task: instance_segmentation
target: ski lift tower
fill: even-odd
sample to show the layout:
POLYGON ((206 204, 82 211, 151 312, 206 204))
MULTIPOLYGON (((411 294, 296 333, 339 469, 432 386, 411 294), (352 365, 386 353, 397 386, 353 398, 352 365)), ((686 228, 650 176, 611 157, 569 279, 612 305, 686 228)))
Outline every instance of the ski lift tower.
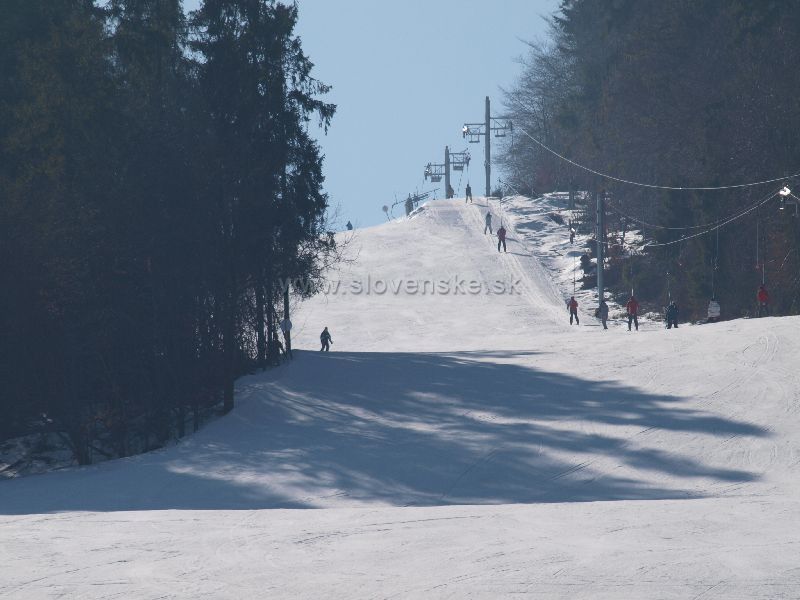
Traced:
POLYGON ((440 182, 444 176, 445 184, 445 197, 449 199, 451 196, 450 191, 452 188, 450 184, 450 169, 457 171, 463 171, 465 167, 469 167, 470 157, 468 150, 460 152, 450 152, 448 145, 445 148, 445 161, 441 164, 428 163, 425 168, 424 175, 425 180, 430 179, 432 183, 440 182))
POLYGON ((480 136, 484 136, 485 145, 486 197, 488 198, 491 193, 490 187, 491 175, 491 133, 494 132, 496 137, 506 137, 507 133, 513 132, 513 125, 512 121, 503 117, 491 117, 490 106, 490 100, 488 96, 485 99, 485 121, 482 123, 465 123, 462 129, 462 137, 468 139, 469 143, 480 143, 480 136))

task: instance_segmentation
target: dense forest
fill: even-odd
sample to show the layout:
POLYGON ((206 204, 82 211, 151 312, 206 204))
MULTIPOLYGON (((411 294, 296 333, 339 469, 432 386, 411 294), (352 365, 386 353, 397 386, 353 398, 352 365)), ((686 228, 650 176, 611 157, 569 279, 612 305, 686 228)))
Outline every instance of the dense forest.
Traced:
POLYGON ((244 372, 267 365, 275 358, 276 323, 283 318, 285 281, 303 279, 302 293, 312 293, 326 261, 335 259, 336 245, 326 232, 321 150, 308 133, 308 124, 327 128, 336 108, 320 99, 329 88, 312 77, 312 65, 294 34, 297 6, 269 0, 205 0, 198 11, 185 16, 180 0, 5 0, 0 21, 0 333, 0 439, 43 428, 62 433, 79 463, 148 450, 182 435, 208 412, 233 409, 233 381, 244 372))
POLYGON ((552 21, 548 40, 530 45, 519 80, 506 92, 505 105, 515 124, 515 139, 502 158, 509 182, 520 192, 529 194, 568 189, 588 192, 588 212, 594 213, 594 194, 606 195, 606 284, 621 300, 633 289, 644 305, 656 310, 676 298, 683 318, 703 318, 711 295, 720 299, 723 319, 753 314, 756 292, 763 279, 770 294, 772 314, 800 314, 800 222, 794 197, 777 194, 786 185, 795 195, 800 163, 800 83, 794 71, 800 60, 800 3, 777 0, 612 0, 564 0, 552 21), (617 178, 662 187, 722 187, 780 178, 772 183, 715 190, 673 190, 633 185, 594 174, 565 160, 617 178), (631 228, 641 231, 649 244, 644 250, 622 239, 631 228))

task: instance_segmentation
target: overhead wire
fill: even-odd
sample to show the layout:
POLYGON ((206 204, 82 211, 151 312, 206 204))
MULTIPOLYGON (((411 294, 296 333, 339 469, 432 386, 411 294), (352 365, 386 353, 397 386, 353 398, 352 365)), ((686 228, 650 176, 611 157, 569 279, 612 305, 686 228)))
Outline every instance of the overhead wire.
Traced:
POLYGON ((735 215, 704 231, 669 242, 661 243, 646 243, 640 248, 653 247, 660 247, 669 246, 696 238, 705 235, 747 215, 761 206, 779 194, 777 191, 771 193, 762 200, 749 208, 736 215, 735 215))
POLYGON ((770 179, 760 181, 745 183, 720 186, 668 186, 639 182, 618 177, 605 173, 596 170, 576 162, 560 154, 530 134, 525 129, 518 127, 519 132, 520 131, 535 143, 547 151, 559 158, 577 167, 595 175, 611 180, 631 185, 653 189, 681 191, 708 191, 734 189, 763 185, 773 183, 800 176, 800 172, 770 179))
MULTIPOLYGON (((727 217, 705 224, 681 227, 669 227, 650 223, 629 215, 616 208, 614 208, 613 203, 607 201, 606 206, 613 212, 620 216, 630 220, 636 223, 652 229, 669 230, 678 231, 700 229, 706 229, 712 227, 725 220, 727 217)), ((756 202, 749 206, 754 206, 760 202, 758 199, 756 202)))

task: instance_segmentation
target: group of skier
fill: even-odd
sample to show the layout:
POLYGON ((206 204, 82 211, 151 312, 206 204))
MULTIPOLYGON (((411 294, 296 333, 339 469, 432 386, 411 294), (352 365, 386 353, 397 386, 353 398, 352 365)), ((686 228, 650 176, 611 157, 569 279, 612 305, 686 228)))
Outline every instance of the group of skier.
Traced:
MULTIPOLYGON (((634 328, 638 332, 638 313, 640 306, 635 296, 631 295, 625 306, 629 332, 634 328)), ((769 295, 764 284, 759 287, 756 295, 758 306, 757 317, 769 316, 769 295)), ((678 321, 679 311, 676 301, 672 300, 666 308, 664 313, 665 319, 665 325, 666 329, 678 328, 678 321)), ((709 301, 707 312, 707 323, 714 323, 720 321, 721 307, 715 295, 709 301)), ((570 325, 579 323, 578 310, 578 303, 573 295, 566 303, 570 316, 570 325)), ((595 316, 601 320, 604 329, 607 329, 607 322, 609 311, 606 301, 602 299, 595 311, 595 316)))
MULTIPOLYGON (((770 298, 765 285, 761 283, 756 294, 758 317, 768 316, 770 298)), ((638 317, 639 303, 632 294, 626 304, 626 315, 628 319, 628 328, 629 332, 634 326, 638 332, 638 317)), ((678 328, 678 317, 679 311, 676 303, 673 299, 664 310, 665 324, 667 329, 678 328)), ((721 309, 720 304, 715 295, 712 295, 707 308, 707 323, 714 323, 719 321, 721 316, 721 309)), ((608 315, 608 306, 603 299, 595 311, 595 316, 603 321, 603 329, 607 329, 606 322, 608 315)), ((566 302, 570 315, 570 326, 574 320, 578 324, 577 309, 577 302, 573 296, 566 302)), ((581 268, 585 272, 590 271, 592 267, 591 258, 586 250, 580 257, 581 268)), ((570 245, 574 242, 576 230, 570 220, 569 227, 570 245)))
MULTIPOLYGON (((628 329, 630 332, 632 324, 638 332, 638 314, 639 306, 638 302, 632 294, 626 305, 628 321, 628 329)), ((596 318, 600 319, 604 330, 608 329, 607 323, 609 315, 609 308, 604 298, 602 299, 594 314, 596 318)), ((572 325, 574 320, 575 324, 579 326, 578 308, 579 304, 573 295, 567 302, 567 306, 570 316, 570 325, 572 325)))
MULTIPOLYGON (((506 240, 506 236, 507 232, 502 223, 500 227, 497 231, 498 244, 496 245, 499 253, 502 245, 503 252, 507 253, 506 240)), ((490 211, 487 211, 485 218, 485 223, 484 234, 488 233, 491 234, 493 233, 492 228, 492 215, 490 211)))

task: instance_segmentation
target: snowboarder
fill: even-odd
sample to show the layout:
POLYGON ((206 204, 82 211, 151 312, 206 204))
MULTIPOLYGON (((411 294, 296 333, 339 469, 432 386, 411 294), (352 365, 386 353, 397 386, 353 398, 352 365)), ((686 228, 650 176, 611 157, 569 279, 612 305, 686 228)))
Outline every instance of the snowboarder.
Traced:
POLYGON ((473 201, 471 185, 468 182, 465 189, 466 198, 465 196, 465 203, 467 202, 471 202, 473 201))
POLYGON ((609 308, 607 304, 603 298, 600 303, 598 310, 598 316, 602 323, 604 330, 607 330, 607 321, 609 312, 609 308))
POLYGON ((498 252, 500 252, 500 248, 502 244, 503 252, 507 252, 506 245, 506 232, 505 228, 501 225, 497 232, 498 242, 498 252))
POLYGON ((486 234, 487 230, 491 234, 493 233, 492 228, 492 216, 490 212, 487 212, 485 218, 485 225, 484 234, 486 234))
POLYGON ((667 329, 670 329, 674 326, 677 330, 678 326, 678 308, 675 301, 673 300, 666 309, 666 313, 667 329))
POLYGON ((626 305, 626 307, 628 318, 628 330, 631 331, 631 324, 633 323, 637 332, 638 330, 638 315, 639 303, 632 294, 629 300, 626 305))
POLYGON ((708 312, 707 310, 708 317, 707 322, 710 323, 714 322, 718 322, 721 314, 721 308, 719 303, 713 295, 708 306, 708 312))
POLYGON ((327 326, 326 326, 320 336, 321 346, 320 351, 329 351, 330 346, 333 342, 330 334, 328 330, 327 326))
POLYGON ((285 353, 289 358, 293 358, 291 350, 291 334, 292 324, 291 320, 286 316, 281 323, 280 327, 284 337, 285 343, 285 353))
POLYGON ((351 222, 349 220, 346 225, 347 230, 349 231, 353 230, 353 226, 351 222))
POLYGON ((767 316, 769 315, 769 295, 766 289, 764 284, 761 284, 759 288, 757 293, 758 309, 758 317, 767 316))
POLYGON ((579 319, 577 310, 578 308, 578 302, 572 295, 570 299, 567 303, 567 306, 569 311, 570 317, 570 326, 573 322, 573 316, 577 325, 579 325, 579 319))
POLYGON ((453 190, 452 186, 448 185, 447 188, 447 198, 450 199, 454 197, 454 188, 453 190))

